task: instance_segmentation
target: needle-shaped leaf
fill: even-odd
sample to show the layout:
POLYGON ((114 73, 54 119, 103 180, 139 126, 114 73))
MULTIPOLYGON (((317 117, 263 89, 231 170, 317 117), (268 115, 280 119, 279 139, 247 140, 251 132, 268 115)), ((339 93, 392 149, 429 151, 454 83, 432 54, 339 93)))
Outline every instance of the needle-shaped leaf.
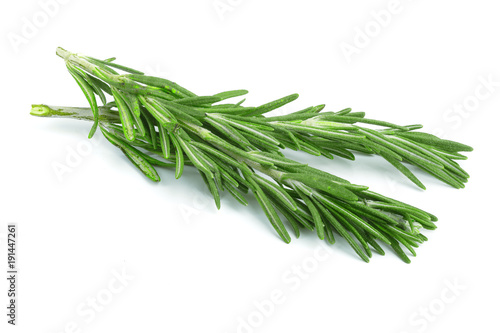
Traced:
POLYGON ((227 124, 224 124, 214 119, 208 117, 204 120, 212 126, 227 138, 233 142, 237 144, 244 149, 250 149, 252 146, 248 140, 242 134, 237 131, 231 126, 227 124))
POLYGON ((154 168, 144 157, 142 153, 122 140, 121 140, 103 127, 101 125, 101 131, 106 138, 113 144, 119 147, 135 166, 139 168, 147 177, 156 182, 160 182, 160 177, 154 168))
POLYGON ((175 103, 184 105, 193 106, 199 106, 210 105, 214 103, 218 102, 222 100, 220 97, 214 96, 198 96, 194 97, 191 97, 183 98, 175 100, 175 103))
POLYGON ((128 141, 132 141, 135 139, 135 135, 134 122, 133 117, 131 111, 121 92, 112 86, 112 92, 115 99, 115 102, 118 108, 123 129, 124 134, 128 141))
POLYGON ((134 74, 128 74, 127 77, 137 82, 150 86, 162 88, 177 96, 182 98, 185 97, 195 97, 195 94, 182 87, 176 83, 166 79, 151 76, 134 74))
POLYGON ((248 201, 245 198, 237 189, 230 185, 226 185, 225 187, 232 196, 239 202, 243 205, 246 206, 248 205, 248 201))
POLYGON ((229 118, 223 116, 218 114, 212 114, 212 113, 207 116, 216 119, 220 123, 232 126, 233 128, 237 128, 250 134, 260 139, 267 141, 272 144, 279 146, 280 142, 271 136, 256 129, 246 125, 239 121, 229 118))
POLYGON ((252 151, 248 153, 263 160, 273 164, 276 165, 284 167, 302 167, 307 166, 307 164, 303 164, 298 162, 281 156, 277 154, 275 154, 259 151, 252 151))
POLYGON ((332 201, 330 201, 329 204, 330 207, 339 214, 343 215, 344 217, 353 222, 363 229, 370 233, 374 236, 389 244, 389 240, 379 231, 375 227, 347 209, 332 201))
POLYGON ((307 194, 299 190, 298 193, 306 205, 310 212, 317 232, 317 234, 320 239, 324 239, 325 235, 324 225, 318 210, 315 204, 307 195, 307 194))
POLYGON ((289 210, 294 211, 298 208, 293 198, 281 187, 277 184, 254 173, 253 178, 264 190, 269 192, 273 196, 288 208, 289 210))
POLYGON ((312 175, 305 173, 288 173, 282 176, 282 180, 284 181, 288 179, 301 182, 304 184, 316 189, 324 191, 337 198, 348 201, 357 201, 358 197, 352 192, 341 185, 327 178, 322 177, 318 175, 312 175))
POLYGON ((200 157, 201 152, 197 152, 197 150, 193 149, 190 144, 186 142, 182 139, 178 137, 177 141, 190 160, 200 172, 202 172, 209 178, 215 178, 210 169, 210 166, 206 164, 201 156, 200 157))
POLYGON ((419 187, 425 190, 426 188, 416 176, 405 166, 391 156, 386 154, 383 152, 381 152, 381 156, 383 157, 398 170, 411 180, 414 183, 419 187))
POLYGON ((159 122, 161 126, 165 127, 167 130, 172 131, 177 123, 176 118, 158 101, 153 97, 146 97, 142 95, 139 95, 139 99, 144 107, 148 110, 155 119, 159 122))
POLYGON ((204 173, 199 169, 198 170, 202 178, 209 189, 214 199, 217 209, 220 209, 220 196, 219 191, 212 175, 212 177, 209 176, 204 173))
POLYGON ((180 178, 183 172, 184 166, 184 154, 182 149, 176 137, 173 135, 169 133, 169 135, 175 149, 176 159, 176 165, 175 178, 178 179, 180 178))
POLYGON ((146 128, 143 123, 141 119, 141 107, 138 98, 133 95, 126 93, 122 93, 122 95, 131 112, 136 129, 139 134, 139 135, 144 136, 146 135, 146 128))
POLYGON ((278 234, 286 243, 290 243, 291 239, 289 234, 285 228, 281 220, 277 214, 275 208, 273 207, 271 202, 260 188, 258 188, 255 193, 255 196, 265 213, 272 225, 278 234))
POLYGON ((244 95, 248 94, 248 90, 230 90, 232 91, 227 91, 216 94, 214 96, 218 97, 222 100, 223 100, 244 95))
POLYGON ((170 103, 168 104, 164 103, 163 107, 167 110, 178 120, 191 123, 200 126, 204 125, 202 123, 202 122, 180 109, 178 105, 173 104, 175 103, 170 103))
POLYGON ((425 144, 450 152, 468 151, 472 151, 473 149, 472 147, 454 141, 442 139, 434 135, 422 132, 402 132, 397 134, 398 135, 412 140, 421 143, 425 144))
POLYGON ((85 96, 91 107, 94 119, 94 123, 88 136, 90 138, 92 138, 96 130, 98 125, 99 113, 98 108, 93 89, 92 88, 77 71, 73 70, 71 66, 68 66, 68 70, 75 80, 83 92, 85 96))
POLYGON ((68 62, 67 64, 68 68, 69 69, 73 71, 78 73, 86 82, 86 83, 90 85, 94 92, 96 94, 99 96, 103 105, 106 104, 106 98, 104 94, 103 89, 110 92, 109 87, 101 81, 98 79, 86 73, 85 71, 78 67, 68 62))
POLYGON ((342 131, 321 129, 316 127, 286 122, 282 123, 272 122, 272 124, 285 128, 289 130, 294 131, 301 133, 313 134, 322 137, 326 138, 335 139, 346 140, 354 142, 363 142, 365 138, 363 135, 354 133, 349 133, 342 131))
POLYGON ((361 258, 366 262, 369 262, 369 258, 348 232, 337 219, 330 210, 326 209, 323 205, 318 205, 319 209, 326 220, 335 230, 337 232, 344 238, 358 255, 361 258))
POLYGON ((169 157, 170 159, 170 138, 166 129, 160 126, 158 130, 159 131, 160 143, 164 158, 168 159, 169 157))
POLYGON ((89 57, 88 57, 91 61, 98 64, 102 64, 107 66, 122 70, 129 73, 139 74, 143 74, 143 72, 124 66, 114 63, 110 61, 103 61, 95 58, 89 57))
POLYGON ((247 116, 252 116, 261 115, 270 111, 274 110, 287 104, 297 99, 300 96, 297 94, 292 94, 290 95, 289 95, 269 103, 267 103, 258 107, 257 107, 252 111, 245 114, 247 116))

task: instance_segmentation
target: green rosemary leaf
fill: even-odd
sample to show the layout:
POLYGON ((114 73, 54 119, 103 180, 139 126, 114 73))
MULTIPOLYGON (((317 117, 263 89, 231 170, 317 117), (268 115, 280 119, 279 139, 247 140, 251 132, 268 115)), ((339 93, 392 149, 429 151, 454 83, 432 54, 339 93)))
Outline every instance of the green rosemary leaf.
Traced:
POLYGON ((252 178, 251 174, 244 172, 245 179, 251 184, 251 188, 257 200, 261 206, 269 220, 271 224, 278 234, 286 243, 290 243, 291 239, 289 234, 278 215, 277 215, 276 211, 268 197, 265 194, 260 187, 252 178))
POLYGON ((442 170, 430 168, 423 166, 421 166, 422 169, 433 175, 438 179, 458 189, 463 188, 465 187, 464 183, 462 180, 458 180, 447 172, 446 170, 442 170))
MULTIPOLYGON (((231 114, 216 114, 214 115, 219 116, 224 119, 231 119, 240 122, 240 123, 253 128, 257 130, 273 132, 275 129, 272 125, 265 121, 265 118, 261 117, 260 118, 256 117, 247 117, 231 114)), ((285 130, 278 128, 277 127, 276 129, 277 129, 284 132, 285 130)))
POLYGON ((93 59, 85 57, 84 59, 91 63, 98 66, 92 68, 92 73, 97 76, 101 79, 107 82, 110 76, 110 75, 114 75, 118 76, 120 74, 112 68, 108 66, 108 63, 93 60, 93 59))
POLYGON ((108 131, 101 125, 101 131, 106 138, 113 144, 119 147, 122 151, 136 167, 138 167, 147 177, 156 182, 160 182, 160 177, 154 168, 143 156, 139 151, 126 143, 125 141, 121 140, 108 131))
POLYGON ((442 156, 446 157, 450 159, 457 160, 466 160, 468 159, 467 156, 463 155, 459 153, 452 153, 439 150, 435 148, 429 147, 429 150, 433 152, 438 153, 442 156))
POLYGON ((314 107, 310 107, 310 108, 296 112, 295 112, 285 115, 270 117, 266 117, 262 119, 263 121, 268 122, 278 122, 291 121, 289 122, 296 121, 300 121, 309 119, 318 115, 316 113, 306 112, 302 112, 300 111, 314 110, 314 107))
POLYGON ((275 154, 279 154, 281 149, 285 148, 285 147, 281 142, 279 145, 275 145, 275 144, 267 141, 267 140, 254 136, 247 132, 243 131, 240 133, 252 144, 253 150, 257 150, 257 149, 262 151, 275 154))
POLYGON ((173 131, 175 126, 177 122, 176 118, 170 113, 170 111, 163 107, 162 104, 153 97, 147 97, 140 95, 139 99, 144 106, 159 123, 169 131, 173 131))
POLYGON ((369 262, 369 258, 361 248, 347 231, 337 219, 337 218, 333 216, 333 212, 326 209, 323 205, 319 204, 318 207, 322 214, 336 232, 338 232, 348 243, 354 250, 358 255, 358 256, 366 262, 369 262))
POLYGON ((99 64, 111 67, 122 70, 129 73, 140 74, 144 74, 144 73, 131 68, 107 61, 103 61, 95 58, 89 57, 87 57, 88 59, 97 64, 99 64))
POLYGON ((382 151, 380 155, 385 159, 408 178, 419 187, 425 190, 426 188, 410 170, 405 166, 395 159, 390 155, 382 151))
POLYGON ((286 158, 276 154, 259 151, 251 151, 247 153, 250 154, 256 157, 260 160, 266 161, 275 165, 283 167, 304 167, 308 165, 286 158))
POLYGON ((398 135, 412 140, 417 142, 432 146, 452 153, 462 151, 473 151, 473 148, 467 145, 452 141, 443 139, 431 134, 420 132, 399 132, 398 135))
POLYGON ((224 181, 224 183, 228 183, 234 187, 237 188, 239 188, 240 184, 238 182, 227 170, 222 167, 219 163, 215 162, 216 163, 219 170, 218 170, 221 176, 224 181))
POLYGON ((355 142, 363 142, 365 137, 363 135, 351 133, 348 133, 340 131, 334 131, 317 128, 315 127, 296 124, 286 122, 282 123, 272 122, 272 124, 291 130, 301 133, 313 134, 321 137, 333 139, 338 139, 347 140, 355 142))
POLYGON ((103 91, 101 87, 106 87, 108 92, 109 91, 110 91, 108 86, 98 79, 93 77, 94 76, 89 75, 83 70, 77 66, 74 65, 69 62, 66 63, 66 64, 69 70, 79 74, 99 97, 104 106, 105 103, 106 105, 106 98, 103 91))
POLYGON ((297 135, 299 134, 295 134, 295 136, 299 145, 301 151, 302 151, 315 156, 320 156, 322 155, 320 150, 314 145, 305 140, 306 139, 302 136, 297 135))
POLYGON ((372 141, 366 143, 366 147, 370 150, 380 155, 385 158, 386 157, 390 158, 391 160, 400 162, 404 160, 403 159, 398 153, 396 153, 390 149, 382 145, 372 141))
POLYGON ((251 143, 242 134, 237 131, 231 126, 227 124, 218 121, 209 117, 204 120, 216 129, 221 134, 232 142, 238 144, 242 148, 246 150, 254 149, 251 143))
POLYGON ((287 104, 297 99, 300 96, 297 94, 292 94, 282 98, 255 108, 254 110, 245 114, 247 116, 252 116, 261 115, 270 111, 274 110, 287 104))
POLYGON ((347 209, 332 201, 328 202, 329 207, 333 208, 334 211, 346 218, 355 223, 360 227, 370 233, 377 238, 389 244, 389 240, 373 226, 368 223, 352 212, 347 209))
POLYGON ((331 225, 326 225, 325 228, 325 238, 326 238, 328 243, 332 245, 335 244, 335 238, 333 232, 333 227, 329 226, 331 225))
POLYGON ((381 255, 385 255, 385 252, 375 240, 369 233, 364 232, 364 236, 367 242, 374 248, 377 253, 381 255))
MULTIPOLYGON (((334 182, 342 184, 343 186, 352 185, 350 182, 342 178, 318 169, 305 165, 298 167, 291 166, 286 168, 288 172, 295 173, 304 173, 310 175, 315 175, 321 177, 319 178, 324 178, 334 182)), ((361 188, 358 186, 356 186, 357 189, 361 188)), ((366 188, 367 190, 367 187, 360 187, 362 188, 366 188)))
POLYGON ((418 234, 419 238, 424 242, 424 241, 428 241, 428 238, 422 234, 418 234))
MULTIPOLYGON (((324 109, 326 105, 324 104, 322 104, 317 106, 313 106, 294 112, 290 113, 290 115, 307 113, 311 113, 313 114, 321 112, 324 109)), ((285 116, 286 118, 286 115, 285 116)))
POLYGON ((175 100, 175 103, 184 105, 193 106, 197 106, 210 105, 214 103, 218 102, 222 100, 220 97, 214 96, 198 96, 194 97, 191 97, 183 98, 175 100))
POLYGON ((340 147, 336 148, 330 147, 326 147, 325 150, 337 156, 350 160, 355 160, 355 156, 349 151, 340 147))
POLYGON ((167 162, 159 160, 146 154, 142 154, 143 158, 147 161, 152 165, 154 166, 158 166, 170 168, 175 168, 176 164, 171 162, 167 162))
POLYGON ((220 208, 220 196, 219 191, 212 175, 209 176, 199 169, 198 170, 202 178, 209 189, 214 199, 216 206, 219 211, 220 208))
POLYGON ((210 170, 210 167, 205 163, 200 155, 191 146, 191 145, 180 138, 177 139, 177 140, 182 150, 189 158, 189 159, 195 166, 199 171, 204 173, 206 175, 208 179, 210 179, 214 178, 214 176, 210 170))
POLYGON ((248 90, 230 90, 232 91, 227 91, 219 93, 214 95, 215 97, 219 97, 221 101, 224 100, 231 98, 240 96, 248 94, 248 90))
MULTIPOLYGON (((323 240, 325 236, 325 227, 322 220, 314 201, 309 198, 307 194, 299 190, 298 191, 298 192, 301 198, 304 202, 309 210, 310 213, 316 229, 318 237, 323 240)), ((294 187, 298 190, 300 188, 294 187)))
POLYGON ((126 103, 131 113, 134 123, 139 134, 139 135, 144 136, 146 135, 146 129, 141 119, 141 110, 138 98, 134 96, 127 93, 122 93, 121 95, 126 103))
POLYGON ((68 70, 77 83, 84 94, 91 107, 94 119, 94 123, 89 133, 88 138, 92 138, 96 130, 98 125, 99 113, 98 108, 93 89, 91 87, 84 79, 83 77, 78 74, 79 73, 75 71, 70 67, 68 65, 68 70))
POLYGON ((411 263, 411 261, 401 248, 396 240, 388 235, 387 236, 390 240, 390 244, 393 249, 400 258, 406 263, 411 263))
POLYGON ((421 242, 420 238, 393 225, 383 224, 377 224, 378 227, 382 230, 389 234, 393 237, 398 240, 403 240, 403 239, 408 242, 414 243, 414 247, 418 245, 414 242, 420 243, 421 242))
POLYGON ((378 193, 377 193, 367 190, 368 191, 363 191, 362 195, 373 200, 382 201, 380 202, 390 203, 395 206, 400 206, 411 210, 418 213, 416 214, 420 216, 425 216, 426 221, 427 220, 434 221, 438 220, 436 216, 413 206, 391 198, 389 198, 378 193))
POLYGON ((257 184, 266 191, 270 193, 278 200, 284 205, 286 206, 288 210, 294 211, 298 208, 295 202, 285 190, 277 184, 266 179, 254 173, 253 178, 257 184))
POLYGON ((283 224, 269 200, 262 191, 258 191, 254 194, 257 200, 266 214, 266 215, 274 228, 282 239, 284 241, 287 243, 290 243, 291 239, 283 224))
POLYGON ((287 180, 298 181, 306 185, 311 187, 325 192, 337 198, 348 201, 357 201, 358 197, 354 193, 337 183, 327 178, 322 177, 318 175, 312 175, 304 173, 287 173, 282 176, 282 180, 285 181, 287 180))
POLYGON ((430 220, 430 217, 426 214, 420 212, 420 211, 403 206, 399 205, 394 205, 389 203, 375 202, 371 201, 373 202, 367 202, 367 206, 378 209, 382 209, 386 211, 393 212, 401 215, 407 213, 412 215, 413 216, 417 216, 422 219, 426 220, 430 220))
POLYGON ((164 110, 167 110, 178 120, 191 123, 200 126, 204 125, 202 123, 202 122, 185 112, 184 112, 177 107, 171 104, 170 105, 166 105, 162 102, 164 110))
POLYGON ((112 86, 112 92, 119 111, 120 117, 123 127, 123 131, 126 138, 130 141, 134 141, 135 137, 134 121, 132 116, 131 111, 122 94, 116 89, 112 86))
POLYGON ((437 171, 444 168, 442 165, 435 162, 427 159, 419 153, 415 151, 411 151, 401 146, 398 142, 390 141, 375 131, 368 129, 361 129, 360 131, 376 142, 392 149, 396 152, 400 154, 407 159, 422 167, 433 171, 437 171))
POLYGON ((365 116, 365 112, 350 112, 349 111, 348 116, 353 117, 364 118, 365 116))
POLYGON ((125 100, 127 103, 130 109, 135 116, 135 119, 140 119, 141 113, 141 106, 139 102, 139 100, 136 96, 126 93, 122 93, 122 94, 125 98, 125 100))
POLYGON ((279 201, 275 200, 274 202, 274 206, 277 210, 279 212, 283 215, 292 228, 297 239, 298 238, 300 237, 300 230, 303 226, 304 227, 300 221, 296 218, 295 211, 291 211, 284 205, 279 201))
POLYGON ((357 226, 350 223, 341 215, 337 215, 338 220, 340 221, 349 232, 351 232, 361 245, 366 255, 370 258, 372 257, 372 253, 365 238, 362 235, 363 229, 358 230, 357 226))
POLYGON ((169 159, 170 157, 171 150, 170 149, 170 138, 166 129, 160 126, 158 130, 160 138, 160 144, 163 154, 164 158, 169 159))
POLYGON ((226 184, 225 187, 232 196, 239 202, 243 205, 246 206, 248 205, 248 201, 245 198, 237 189, 230 185, 226 184))
POLYGON ((256 108, 252 107, 246 107, 235 105, 215 105, 209 108, 198 108, 199 111, 202 111, 208 114, 211 113, 230 114, 241 115, 252 111, 256 108))
POLYGON ((237 168, 243 168, 243 165, 239 162, 230 157, 216 149, 210 146, 200 142, 193 142, 192 144, 224 162, 237 168))
POLYGON ((196 97, 196 95, 188 90, 169 80, 151 76, 132 74, 127 75, 127 77, 132 80, 146 85, 161 88, 166 90, 173 95, 181 98, 186 97, 196 97))
POLYGON ((312 221, 312 217, 309 212, 308 213, 307 207, 304 203, 300 202, 297 202, 297 210, 293 212, 290 212, 294 217, 300 224, 303 227, 307 229, 312 232, 315 228, 314 226, 314 222, 312 221))
POLYGON ((237 128, 254 136, 257 138, 270 142, 271 144, 279 146, 280 142, 271 136, 263 133, 263 132, 246 125, 239 121, 225 117, 222 115, 210 113, 208 117, 215 119, 220 123, 232 126, 233 128, 237 128))
POLYGON ((176 158, 176 163, 175 178, 178 179, 180 178, 183 172, 184 164, 184 154, 182 149, 176 137, 169 133, 170 139, 172 142, 175 150, 176 158))
POLYGON ((339 111, 336 112, 337 115, 344 115, 349 114, 352 110, 352 108, 346 108, 344 109, 343 109, 339 111))
POLYGON ((334 114, 322 115, 321 118, 323 120, 329 120, 337 122, 345 122, 351 124, 357 123, 357 122, 393 128, 404 130, 407 129, 403 126, 397 125, 392 123, 371 119, 364 118, 364 113, 358 114, 358 116, 354 115, 354 117, 352 113, 347 116, 337 115, 339 114, 334 114))
POLYGON ((160 128, 159 124, 157 124, 157 122, 149 113, 145 112, 141 114, 141 118, 147 125, 146 137, 148 138, 155 150, 157 147, 158 140, 159 140, 157 136, 158 136, 156 131, 155 126, 158 125, 157 127, 160 128))
MULTIPOLYGON (((101 90, 109 95, 112 95, 112 93, 109 85, 105 83, 101 80, 91 75, 88 75, 88 77, 96 87, 97 87, 101 90)), ((106 104, 105 102, 102 104, 106 104)))
POLYGON ((398 141, 402 144, 413 149, 430 158, 443 165, 445 169, 447 169, 454 174, 461 177, 466 180, 469 176, 466 172, 459 167, 454 161, 450 160, 442 155, 438 152, 434 152, 430 150, 420 146, 414 142, 407 139, 395 137, 393 139, 398 141))

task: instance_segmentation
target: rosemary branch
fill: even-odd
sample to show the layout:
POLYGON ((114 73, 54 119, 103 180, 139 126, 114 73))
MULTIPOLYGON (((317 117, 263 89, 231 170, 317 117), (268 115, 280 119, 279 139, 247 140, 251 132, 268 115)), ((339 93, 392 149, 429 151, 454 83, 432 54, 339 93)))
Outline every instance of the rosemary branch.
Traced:
POLYGON ((220 191, 226 190, 239 202, 246 205, 245 193, 252 192, 279 236, 287 243, 292 240, 283 222, 283 217, 298 238, 302 229, 315 230, 319 238, 334 244, 336 233, 344 238, 363 260, 369 261, 373 250, 385 254, 378 241, 388 244, 404 262, 410 261, 402 247, 415 256, 414 248, 427 239, 420 231, 421 228, 434 229, 436 217, 415 207, 370 191, 368 187, 352 184, 346 180, 287 158, 281 153, 284 148, 304 151, 310 154, 330 158, 337 156, 354 160, 353 151, 380 155, 421 188, 426 188, 402 162, 412 164, 457 188, 463 187, 469 176, 455 161, 467 158, 460 151, 472 151, 471 147, 416 131, 421 125, 403 126, 365 118, 365 114, 347 109, 336 112, 322 112, 324 105, 313 106, 290 114, 276 117, 265 117, 264 114, 292 102, 299 95, 293 94, 257 107, 242 106, 244 100, 236 103, 220 103, 226 100, 246 94, 246 90, 229 91, 209 96, 199 96, 172 81, 145 75, 139 71, 114 63, 114 58, 102 60, 71 53, 58 47, 57 54, 64 59, 69 71, 87 97, 90 108, 71 108, 34 105, 31 114, 39 116, 70 117, 94 122, 89 137, 99 128, 108 141, 115 145, 148 177, 154 181, 161 180, 154 166, 175 167, 176 179, 182 176, 184 164, 196 167, 220 208, 220 191), (104 105, 98 107, 96 94, 104 105), (106 94, 114 98, 107 104, 106 94))

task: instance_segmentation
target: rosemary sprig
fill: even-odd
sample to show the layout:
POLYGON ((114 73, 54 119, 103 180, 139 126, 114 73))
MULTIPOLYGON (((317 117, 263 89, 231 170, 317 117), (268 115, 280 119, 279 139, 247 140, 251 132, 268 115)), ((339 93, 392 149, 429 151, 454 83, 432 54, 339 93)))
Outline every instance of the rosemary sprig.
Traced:
POLYGON ((425 187, 402 162, 410 163, 455 187, 462 187, 469 177, 454 160, 465 159, 458 151, 471 151, 470 147, 416 131, 421 125, 403 126, 365 118, 365 114, 347 109, 336 112, 322 112, 324 105, 315 106, 279 117, 265 117, 264 114, 291 102, 299 96, 294 94, 257 107, 242 106, 244 100, 237 103, 221 103, 227 99, 244 95, 246 90, 229 91, 209 96, 199 96, 169 80, 144 75, 138 71, 112 62, 70 53, 58 47, 57 54, 65 60, 68 69, 89 100, 90 108, 67 108, 33 105, 32 115, 67 117, 94 121, 89 137, 99 128, 105 137, 116 146, 151 180, 160 181, 154 166, 175 167, 176 178, 180 178, 185 164, 196 168, 213 196, 217 207, 220 208, 220 191, 226 190, 239 202, 246 205, 245 193, 252 192, 279 236, 288 244, 291 238, 283 222, 283 216, 298 238, 302 229, 315 230, 319 238, 334 244, 336 233, 345 239, 363 260, 368 261, 372 254, 371 249, 384 253, 377 241, 387 242, 406 263, 410 260, 401 245, 415 256, 414 248, 427 239, 419 232, 420 228, 435 229, 436 217, 417 208, 372 192, 366 186, 354 185, 341 178, 286 158, 281 151, 285 147, 331 158, 335 155, 354 160, 352 151, 380 155, 421 188, 425 187), (379 127, 375 129, 359 125, 363 123, 379 127), (98 106, 95 95, 100 98, 104 106, 98 106), (106 104, 106 94, 115 100, 106 104), (118 74, 117 69, 129 74, 118 74))

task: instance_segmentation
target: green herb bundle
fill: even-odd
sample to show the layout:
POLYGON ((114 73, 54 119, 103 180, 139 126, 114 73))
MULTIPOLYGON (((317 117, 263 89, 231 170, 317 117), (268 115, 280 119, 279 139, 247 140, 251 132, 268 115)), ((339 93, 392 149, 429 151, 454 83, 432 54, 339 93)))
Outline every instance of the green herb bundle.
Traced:
POLYGON ((316 232, 319 238, 334 244, 336 235, 344 238, 361 258, 368 262, 373 250, 384 255, 380 242, 388 244, 404 262, 410 262, 406 252, 416 255, 414 249, 428 238, 419 232, 421 228, 435 229, 436 216, 415 207, 370 191, 366 186, 352 184, 346 180, 285 157, 281 150, 288 148, 331 159, 335 156, 354 160, 353 152, 380 155, 419 187, 426 188, 404 164, 411 164, 456 188, 463 187, 469 176, 455 161, 467 158, 458 152, 473 150, 468 146, 416 131, 421 125, 403 126, 366 118, 364 113, 346 109, 336 112, 323 112, 324 105, 314 106, 282 116, 268 117, 264 115, 297 99, 296 93, 257 107, 243 106, 244 99, 236 103, 229 103, 225 100, 247 94, 246 90, 229 91, 207 96, 200 96, 169 80, 145 75, 141 72, 115 63, 114 58, 101 60, 77 54, 58 48, 56 53, 64 60, 69 71, 86 96, 91 108, 59 107, 33 105, 31 115, 65 117, 94 121, 89 138, 99 129, 109 142, 116 146, 151 180, 161 181, 155 167, 174 167, 176 178, 180 178, 185 165, 195 167, 214 198, 216 206, 220 209, 220 191, 227 191, 240 203, 247 205, 246 193, 252 192, 279 236, 287 243, 291 240, 285 221, 297 238, 304 229, 316 232), (96 96, 101 100, 102 106, 98 105, 96 96), (106 95, 114 99, 108 103, 106 95))

